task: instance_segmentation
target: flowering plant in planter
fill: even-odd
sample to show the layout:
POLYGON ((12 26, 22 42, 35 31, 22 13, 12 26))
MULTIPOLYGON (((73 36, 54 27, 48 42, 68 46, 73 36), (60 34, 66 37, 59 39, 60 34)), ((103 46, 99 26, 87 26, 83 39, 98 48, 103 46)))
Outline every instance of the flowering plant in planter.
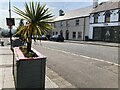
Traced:
POLYGON ((20 34, 23 35, 25 42, 26 40, 27 48, 27 52, 30 52, 31 51, 32 37, 35 36, 33 37, 38 36, 42 36, 40 35, 45 34, 49 31, 47 30, 51 30, 52 28, 50 24, 48 22, 52 20, 51 18, 54 16, 50 13, 49 8, 45 8, 46 5, 41 5, 40 2, 35 2, 37 3, 31 2, 28 4, 29 3, 25 3, 25 10, 23 11, 19 9, 16 7, 15 6, 13 12, 14 12, 23 17, 23 18, 26 22, 26 25, 22 24, 20 25, 16 34, 20 34))

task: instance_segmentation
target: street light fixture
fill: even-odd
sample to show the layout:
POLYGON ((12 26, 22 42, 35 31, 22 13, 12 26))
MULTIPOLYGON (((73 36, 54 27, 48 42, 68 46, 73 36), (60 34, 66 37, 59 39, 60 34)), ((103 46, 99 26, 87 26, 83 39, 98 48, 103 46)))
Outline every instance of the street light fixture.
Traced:
MULTIPOLYGON (((10 35, 10 39, 11 51, 12 49, 12 37, 11 33, 12 25, 9 26, 10 32, 9 31, 10 35)), ((9 18, 11 18, 11 4, 10 0, 9 1, 9 18)))
POLYGON ((12 26, 15 25, 14 18, 11 18, 11 4, 10 0, 9 1, 9 18, 6 18, 8 28, 10 29, 9 36, 10 34, 10 39, 11 51, 12 49, 12 36, 11 29, 12 31, 12 26))

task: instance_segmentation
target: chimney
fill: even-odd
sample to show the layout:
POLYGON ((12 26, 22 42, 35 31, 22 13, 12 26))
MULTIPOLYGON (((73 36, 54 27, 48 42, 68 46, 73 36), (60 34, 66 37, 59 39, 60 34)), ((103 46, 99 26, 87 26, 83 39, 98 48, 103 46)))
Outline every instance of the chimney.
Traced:
POLYGON ((98 5, 98 0, 93 0, 93 8, 96 8, 98 5))
POLYGON ((60 9, 59 12, 59 16, 64 16, 64 11, 60 9))

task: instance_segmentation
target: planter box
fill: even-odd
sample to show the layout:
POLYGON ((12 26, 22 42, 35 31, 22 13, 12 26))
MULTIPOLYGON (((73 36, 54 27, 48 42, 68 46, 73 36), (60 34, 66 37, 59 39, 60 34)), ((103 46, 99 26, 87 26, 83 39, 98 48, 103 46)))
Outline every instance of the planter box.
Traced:
POLYGON ((44 89, 45 87, 45 73, 46 61, 46 57, 41 54, 32 48, 33 52, 35 52, 38 56, 39 57, 29 58, 24 57, 24 56, 20 49, 18 48, 20 47, 15 47, 14 50, 14 59, 13 72, 15 84, 15 88, 40 88, 44 89))

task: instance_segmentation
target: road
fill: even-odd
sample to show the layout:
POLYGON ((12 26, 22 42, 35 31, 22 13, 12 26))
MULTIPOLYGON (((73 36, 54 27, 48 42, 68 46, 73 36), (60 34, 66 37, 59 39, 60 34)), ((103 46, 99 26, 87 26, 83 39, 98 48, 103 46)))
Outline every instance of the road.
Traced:
POLYGON ((118 86, 118 66, 111 63, 116 63, 117 65, 118 59, 118 49, 114 47, 110 47, 93 45, 80 44, 68 43, 60 43, 56 42, 42 41, 42 45, 37 44, 39 43, 34 43, 33 47, 39 51, 41 53, 47 56, 47 66, 56 72, 62 77, 66 79, 68 81, 75 86, 79 88, 117 88, 118 86))
POLYGON ((118 63, 118 48, 114 47, 110 47, 102 46, 94 45, 80 44, 67 43, 63 43, 55 42, 44 41, 43 43, 42 41, 42 45, 46 47, 52 48, 53 49, 62 50, 68 52, 70 52, 76 54, 85 56, 94 58, 106 60, 111 62, 118 63))

